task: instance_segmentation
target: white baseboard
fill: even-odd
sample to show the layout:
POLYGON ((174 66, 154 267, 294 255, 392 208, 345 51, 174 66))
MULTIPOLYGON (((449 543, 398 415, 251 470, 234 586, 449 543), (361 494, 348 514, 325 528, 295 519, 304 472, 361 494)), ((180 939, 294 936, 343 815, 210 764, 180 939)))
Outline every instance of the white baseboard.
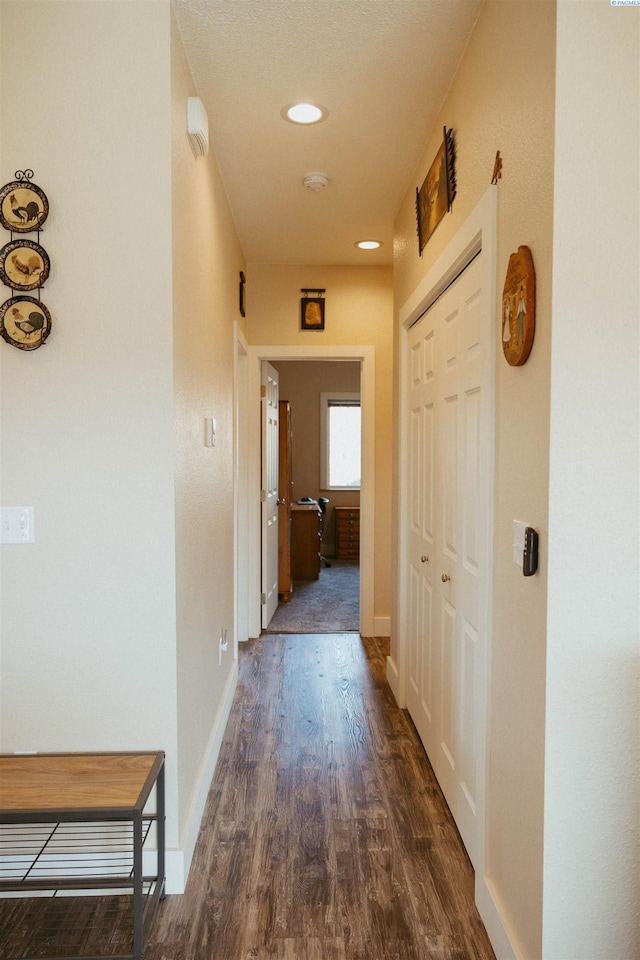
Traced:
POLYGON ((386 662, 387 665, 386 670, 387 681, 399 707, 404 707, 404 705, 401 701, 400 690, 400 680, 397 665, 391 656, 388 656, 386 662))
POLYGON ((374 617, 374 637, 390 637, 390 616, 385 617, 374 617))
POLYGON ((181 894, 185 892, 186 882, 188 875, 188 870, 185 871, 185 860, 184 851, 174 849, 165 851, 165 877, 166 875, 165 888, 167 894, 181 894))
POLYGON ((475 894, 476 904, 496 956, 497 960, 525 960, 525 956, 518 947, 516 938, 510 930, 493 883, 488 877, 476 877, 476 887, 475 894))
POLYGON ((180 894, 184 892, 208 794, 234 697, 238 679, 237 662, 235 668, 230 674, 218 712, 216 716, 207 747, 192 794, 188 815, 182 833, 182 849, 167 849, 166 854, 166 893, 171 894, 180 894))

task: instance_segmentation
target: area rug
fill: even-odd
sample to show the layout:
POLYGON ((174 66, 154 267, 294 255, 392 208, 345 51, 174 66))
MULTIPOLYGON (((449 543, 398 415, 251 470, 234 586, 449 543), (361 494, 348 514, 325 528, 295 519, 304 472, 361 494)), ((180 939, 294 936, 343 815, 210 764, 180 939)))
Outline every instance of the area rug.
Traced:
POLYGON ((295 581, 291 602, 280 603, 265 633, 329 633, 359 631, 359 569, 358 565, 341 563, 331 560, 331 567, 322 566, 319 581, 295 581))

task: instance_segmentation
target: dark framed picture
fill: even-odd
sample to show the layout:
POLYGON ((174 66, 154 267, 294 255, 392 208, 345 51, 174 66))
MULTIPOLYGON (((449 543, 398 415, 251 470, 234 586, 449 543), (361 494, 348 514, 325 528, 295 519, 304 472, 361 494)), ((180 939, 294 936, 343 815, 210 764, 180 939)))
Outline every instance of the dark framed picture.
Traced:
POLYGON ((17 290, 27 291, 43 286, 49 276, 50 266, 49 257, 42 246, 30 240, 23 239, 12 241, 0 249, 0 279, 5 285, 17 290))
POLYGON ((49 213, 49 206, 47 198, 42 190, 25 176, 23 180, 16 180, 5 185, 0 192, 0 222, 3 227, 11 232, 26 233, 40 230, 49 213))
POLYGON ((245 306, 245 286, 246 280, 244 272, 240 271, 239 274, 239 311, 243 319, 246 315, 245 306))
POLYGON ((420 189, 416 191, 416 206, 418 239, 420 256, 429 239, 447 211, 449 211, 456 193, 455 166, 455 152, 452 128, 447 131, 446 126, 443 131, 443 142, 434 160, 420 189))
POLYGON ((303 297, 300 302, 301 304, 301 330, 324 330, 325 324, 325 300, 321 297, 303 297))
POLYGON ((41 301, 29 296, 22 296, 9 299, 0 307, 0 336, 8 343, 22 350, 34 350, 41 346, 49 335, 51 328, 51 317, 48 310, 41 301))

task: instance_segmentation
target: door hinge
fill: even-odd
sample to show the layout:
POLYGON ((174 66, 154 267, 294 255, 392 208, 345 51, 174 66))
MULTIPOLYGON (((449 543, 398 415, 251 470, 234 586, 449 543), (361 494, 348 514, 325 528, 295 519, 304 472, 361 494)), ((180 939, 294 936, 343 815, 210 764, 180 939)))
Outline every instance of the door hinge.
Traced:
POLYGON ((261 593, 261 605, 265 605, 266 603, 266 595, 265 593, 261 593))
POLYGON ((267 392, 266 385, 261 385, 261 398, 266 398, 267 394, 267 392))
POLYGON ((266 502, 267 498, 267 494, 265 490, 261 490, 261 492, 260 496, 261 502, 266 502))

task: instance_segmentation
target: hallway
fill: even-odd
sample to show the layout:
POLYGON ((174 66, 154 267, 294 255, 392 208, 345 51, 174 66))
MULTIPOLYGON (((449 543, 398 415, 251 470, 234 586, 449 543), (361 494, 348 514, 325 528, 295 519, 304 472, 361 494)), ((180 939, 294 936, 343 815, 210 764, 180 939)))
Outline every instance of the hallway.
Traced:
POLYGON ((361 638, 356 634, 330 635, 265 635, 241 648, 239 684, 208 801, 186 892, 183 897, 167 897, 152 933, 144 960, 415 960, 490 960, 494 956, 473 902, 473 872, 415 732, 405 713, 398 709, 385 680, 385 641, 361 638))

